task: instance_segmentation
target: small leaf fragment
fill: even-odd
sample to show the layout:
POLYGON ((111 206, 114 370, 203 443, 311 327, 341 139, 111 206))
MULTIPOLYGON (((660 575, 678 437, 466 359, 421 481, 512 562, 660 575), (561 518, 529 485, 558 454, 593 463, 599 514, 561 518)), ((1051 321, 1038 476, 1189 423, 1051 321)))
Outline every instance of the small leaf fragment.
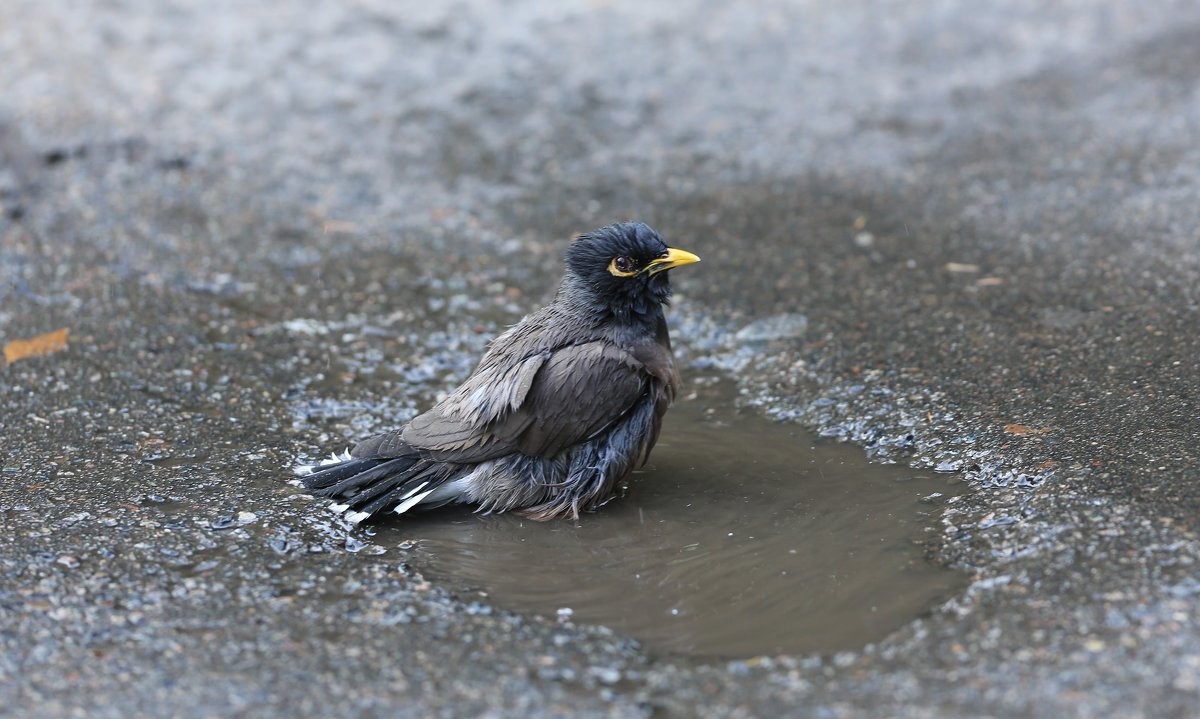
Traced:
POLYGON ((1047 433, 1051 430, 1043 428, 1034 428, 1019 424, 1008 424, 1004 426, 1004 431, 1009 434, 1018 435, 1029 435, 1031 434, 1038 435, 1047 433))
POLYGON ((69 329, 64 327, 55 331, 47 333, 28 339, 19 339, 8 342, 4 347, 4 356, 7 363, 12 363, 22 359, 50 354, 66 348, 69 333, 69 329))

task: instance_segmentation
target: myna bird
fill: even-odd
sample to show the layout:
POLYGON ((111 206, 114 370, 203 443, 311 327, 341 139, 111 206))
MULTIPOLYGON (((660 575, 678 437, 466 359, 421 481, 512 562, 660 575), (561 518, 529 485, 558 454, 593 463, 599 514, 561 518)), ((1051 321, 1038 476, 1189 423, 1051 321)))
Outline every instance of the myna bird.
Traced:
POLYGON ((658 232, 639 221, 607 226, 576 238, 566 250, 564 278, 552 302, 529 315, 492 341, 476 370, 446 398, 401 428, 363 441, 348 452, 313 467, 298 468, 304 485, 315 495, 334 499, 333 508, 354 524, 387 510, 400 515, 415 507, 430 508, 452 503, 475 504, 482 513, 516 511, 531 519, 573 518, 606 502, 633 470, 646 461, 679 385, 663 309, 671 294, 667 270, 699 261, 696 254, 668 247, 658 232))

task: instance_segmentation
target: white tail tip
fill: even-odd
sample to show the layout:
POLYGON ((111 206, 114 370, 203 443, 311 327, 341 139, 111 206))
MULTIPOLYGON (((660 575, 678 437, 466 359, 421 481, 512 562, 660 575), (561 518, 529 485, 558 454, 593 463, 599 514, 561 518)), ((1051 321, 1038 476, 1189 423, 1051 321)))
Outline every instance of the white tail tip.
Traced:
POLYGON ((435 490, 428 490, 426 491, 412 496, 399 504, 393 511, 397 514, 402 514, 418 504, 435 490))

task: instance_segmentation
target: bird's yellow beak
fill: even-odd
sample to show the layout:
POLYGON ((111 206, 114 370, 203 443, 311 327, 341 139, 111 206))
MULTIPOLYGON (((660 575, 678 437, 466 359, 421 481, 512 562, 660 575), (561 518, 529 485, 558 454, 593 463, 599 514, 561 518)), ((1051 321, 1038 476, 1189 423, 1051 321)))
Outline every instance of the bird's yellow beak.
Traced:
POLYGON ((700 262, 700 257, 690 252, 684 250, 673 248, 668 248, 665 254, 657 258, 648 264, 644 271, 651 275, 680 266, 700 262))

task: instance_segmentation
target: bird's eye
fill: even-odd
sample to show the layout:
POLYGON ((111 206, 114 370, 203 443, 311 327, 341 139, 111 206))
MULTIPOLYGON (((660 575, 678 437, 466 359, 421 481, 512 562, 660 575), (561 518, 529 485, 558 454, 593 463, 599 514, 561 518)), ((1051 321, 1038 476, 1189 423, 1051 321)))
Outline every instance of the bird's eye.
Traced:
POLYGON ((610 273, 615 276, 626 277, 636 274, 636 267, 634 262, 629 256, 620 256, 613 259, 610 263, 608 268, 610 273))

